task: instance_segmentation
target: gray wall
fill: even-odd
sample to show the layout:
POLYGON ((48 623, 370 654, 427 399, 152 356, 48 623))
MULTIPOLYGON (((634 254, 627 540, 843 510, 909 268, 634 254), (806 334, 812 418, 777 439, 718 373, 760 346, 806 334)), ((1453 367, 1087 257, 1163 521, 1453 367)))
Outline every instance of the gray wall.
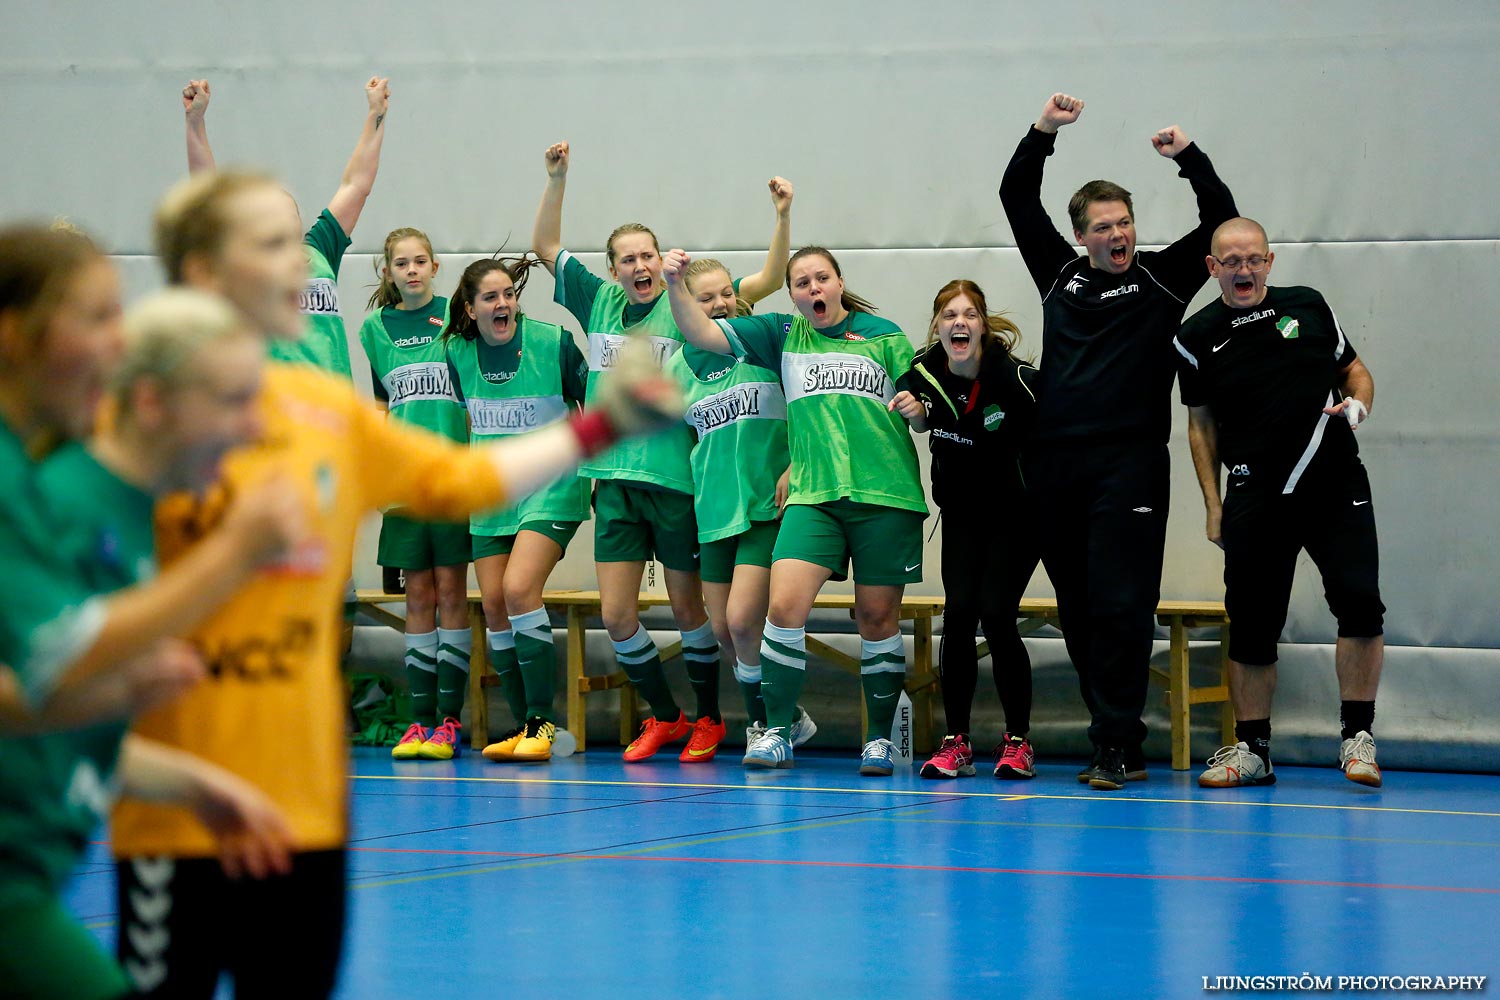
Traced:
MULTIPOLYGON (((837 248, 850 283, 920 339, 933 291, 951 276, 973 276, 1022 325, 1027 352, 1038 350, 1039 306, 994 193, 1006 158, 1051 91, 1064 88, 1089 102, 1081 122, 1064 131, 1043 194, 1061 224, 1066 197, 1083 180, 1106 175, 1135 191, 1142 245, 1167 242, 1194 223, 1191 192, 1146 141, 1154 128, 1176 121, 1213 157, 1243 210, 1265 222, 1279 251, 1272 282, 1320 287, 1377 379, 1375 414, 1358 435, 1376 490, 1391 651, 1378 724, 1392 763, 1495 768, 1499 624, 1493 612, 1497 558, 1496 316, 1499 312, 1500 216, 1492 191, 1500 144, 1500 9, 1491 3, 1265 3, 1239 9, 1206 4, 833 3, 828 5, 707 3, 661 11, 604 3, 409 6, 378 4, 26 4, 6 0, 0 47, 0 131, 9 146, 0 217, 65 214, 101 235, 119 255, 133 292, 155 284, 146 224, 153 199, 184 170, 178 89, 188 77, 209 76, 215 89, 209 128, 221 163, 264 164, 282 175, 309 215, 330 195, 362 121, 362 80, 389 74, 393 95, 384 163, 340 280, 347 324, 356 330, 382 234, 400 224, 426 228, 444 255, 444 291, 474 254, 527 244, 547 143, 566 137, 574 149, 564 241, 591 262, 614 224, 640 218, 668 244, 723 256, 738 273, 758 266, 771 221, 764 180, 779 173, 797 183, 792 239, 837 248)), ((1327 760, 1337 706, 1331 671, 1332 626, 1315 572, 1300 572, 1286 633, 1277 731, 1327 760)), ((1221 594, 1219 553, 1201 538, 1201 510, 1180 415, 1174 435, 1174 495, 1163 595, 1214 598, 1221 594)), ((554 582, 592 587, 590 543, 580 537, 554 582)), ((542 279, 526 296, 529 312, 564 322, 542 279)), ((1071 727, 1080 712, 1065 684, 1054 694, 1071 727)), ((374 583, 372 539, 362 547, 361 583, 374 583)), ((928 592, 936 592, 937 539, 929 547, 928 592)), ((1040 573, 1030 592, 1050 592, 1040 573)))

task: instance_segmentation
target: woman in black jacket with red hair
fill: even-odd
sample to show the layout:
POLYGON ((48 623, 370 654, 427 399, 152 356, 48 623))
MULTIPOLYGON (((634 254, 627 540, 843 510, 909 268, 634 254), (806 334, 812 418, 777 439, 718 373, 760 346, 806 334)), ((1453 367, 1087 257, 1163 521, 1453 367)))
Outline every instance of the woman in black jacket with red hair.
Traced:
POLYGON ((930 433, 932 496, 945 516, 941 554, 943 584, 946 597, 940 670, 948 735, 920 772, 926 778, 975 775, 969 729, 978 671, 974 634, 980 625, 990 645, 994 679, 1006 720, 1006 730, 994 752, 996 778, 1031 778, 1034 774, 1034 753, 1027 737, 1032 696, 1029 656, 1015 626, 1015 611, 1039 559, 1039 543, 1033 531, 1005 529, 1025 519, 1026 496, 1017 458, 1035 419, 1035 399, 1030 384, 1037 370, 1012 356, 1020 335, 1017 327, 1002 315, 989 312, 982 288, 965 278, 947 282, 935 297, 927 347, 900 381, 892 405, 916 431, 930 433))

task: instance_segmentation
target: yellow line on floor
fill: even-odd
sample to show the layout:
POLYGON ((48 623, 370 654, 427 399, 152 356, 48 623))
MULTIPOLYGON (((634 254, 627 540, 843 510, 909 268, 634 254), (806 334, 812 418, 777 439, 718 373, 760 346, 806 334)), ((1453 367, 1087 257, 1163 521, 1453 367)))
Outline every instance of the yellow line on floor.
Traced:
POLYGON ((354 781, 438 782, 487 783, 547 786, 577 786, 748 791, 762 791, 954 798, 973 798, 1013 801, 1035 800, 1077 802, 1103 802, 1257 808, 1277 808, 1494 818, 1500 818, 1500 812, 1483 812, 1353 804, 1327 804, 1244 800, 1231 798, 1215 799, 1160 798, 1102 793, 1063 795, 968 792, 941 789, 920 790, 866 787, 823 787, 769 784, 734 784, 586 779, 520 778, 399 775, 352 775, 354 781))

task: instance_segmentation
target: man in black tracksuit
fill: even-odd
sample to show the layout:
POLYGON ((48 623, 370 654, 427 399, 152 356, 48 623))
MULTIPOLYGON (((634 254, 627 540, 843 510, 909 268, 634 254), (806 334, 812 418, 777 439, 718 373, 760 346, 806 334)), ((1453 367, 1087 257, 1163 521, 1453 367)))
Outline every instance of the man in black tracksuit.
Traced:
POLYGON ((1042 296, 1044 321, 1036 436, 1025 462, 1028 485, 1035 495, 1042 529, 1043 559, 1057 594, 1062 630, 1092 719, 1088 735, 1095 748, 1093 762, 1078 778, 1098 789, 1120 789, 1126 780, 1146 777, 1140 748, 1147 730, 1142 722, 1161 573, 1169 496, 1168 442, 1175 363, 1172 339, 1190 300, 1207 278, 1203 265, 1215 227, 1237 214, 1231 194, 1215 173, 1209 159, 1173 125, 1151 137, 1157 152, 1174 160, 1198 197, 1199 226, 1160 252, 1136 252, 1130 192, 1108 181, 1092 181, 1075 193, 1068 207, 1076 241, 1087 250, 1082 257, 1053 226, 1040 200, 1044 160, 1053 151, 1057 128, 1077 120, 1084 102, 1065 94, 1054 94, 1013 155, 1001 183, 1000 196, 1023 259, 1042 296))

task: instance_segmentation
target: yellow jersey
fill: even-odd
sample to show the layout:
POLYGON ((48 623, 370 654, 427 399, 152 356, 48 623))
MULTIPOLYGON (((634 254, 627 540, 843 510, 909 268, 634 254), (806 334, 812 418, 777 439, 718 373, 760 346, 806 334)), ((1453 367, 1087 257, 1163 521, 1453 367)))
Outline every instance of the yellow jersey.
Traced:
MULTIPOLYGON (((270 362, 259 401, 266 429, 262 440, 227 456, 220 482, 203 497, 178 495, 162 499, 154 512, 160 565, 168 565, 218 524, 234 494, 275 474, 290 476, 310 507, 310 540, 283 564, 262 571, 190 638, 207 664, 209 677, 182 698, 137 718, 132 730, 217 763, 264 790, 287 815, 298 851, 342 847, 347 835, 345 696, 338 665, 343 601, 357 527, 366 512, 398 503, 425 519, 466 521, 470 512, 498 506, 507 498, 498 472, 487 455, 393 420, 357 396, 350 385, 309 367, 270 362)), ((123 800, 113 813, 113 848, 118 857, 146 855, 216 856, 215 840, 187 809, 123 800)))

